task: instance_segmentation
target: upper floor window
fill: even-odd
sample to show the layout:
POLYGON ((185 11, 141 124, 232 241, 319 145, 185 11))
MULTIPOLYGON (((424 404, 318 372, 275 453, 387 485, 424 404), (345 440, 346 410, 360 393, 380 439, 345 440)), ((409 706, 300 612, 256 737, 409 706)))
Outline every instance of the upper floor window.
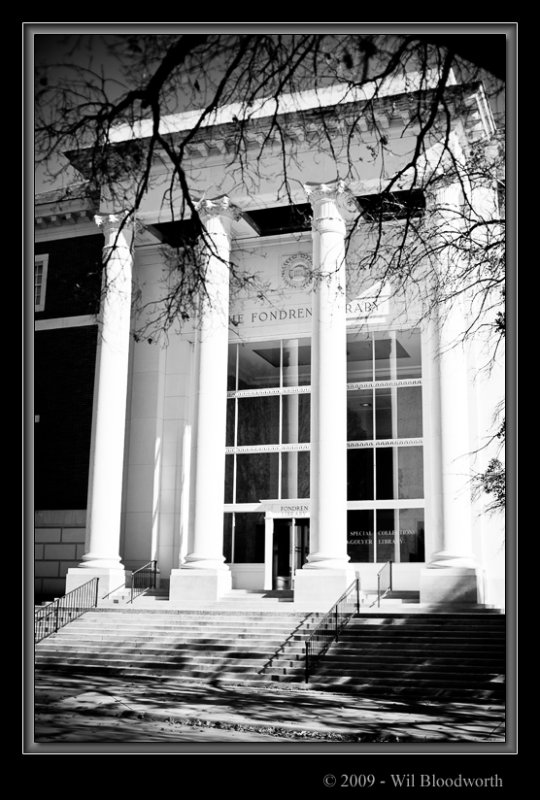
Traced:
POLYGON ((36 255, 34 262, 34 290, 35 312, 40 312, 45 310, 45 302, 48 266, 48 254, 43 254, 41 255, 36 255))

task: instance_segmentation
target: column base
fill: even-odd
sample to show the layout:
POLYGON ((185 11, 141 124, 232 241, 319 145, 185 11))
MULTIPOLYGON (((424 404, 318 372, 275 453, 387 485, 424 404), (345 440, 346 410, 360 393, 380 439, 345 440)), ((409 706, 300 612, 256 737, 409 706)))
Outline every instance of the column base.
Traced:
POLYGON ((173 602, 185 603, 189 605, 201 605, 217 601, 232 589, 232 577, 229 568, 215 570, 184 568, 171 570, 169 594, 169 600, 173 602))
POLYGON ((328 611, 356 578, 356 573, 351 567, 341 569, 301 569, 296 571, 294 583, 294 605, 311 610, 319 610, 328 611))
POLYGON ((481 604, 483 600, 483 577, 481 571, 474 567, 450 567, 437 566, 424 568, 420 574, 420 603, 435 604, 441 603, 470 604, 481 604))
POLYGON ((105 595, 114 590, 125 586, 127 571, 122 568, 85 568, 77 567, 68 569, 66 577, 66 593, 78 587, 96 577, 99 578, 98 591, 98 598, 101 599, 105 595))

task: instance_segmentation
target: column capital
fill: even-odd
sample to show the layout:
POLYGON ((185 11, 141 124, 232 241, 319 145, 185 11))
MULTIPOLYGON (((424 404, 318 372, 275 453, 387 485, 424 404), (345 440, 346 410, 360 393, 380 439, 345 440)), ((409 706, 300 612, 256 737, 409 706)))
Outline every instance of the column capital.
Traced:
POLYGON ((336 200, 347 191, 348 191, 344 180, 342 179, 337 179, 333 181, 325 183, 308 182, 304 184, 304 190, 310 202, 313 204, 325 199, 332 199, 336 200))
POLYGON ((341 232, 346 220, 358 209, 354 196, 342 178, 328 183, 304 183, 304 189, 314 212, 313 228, 319 231, 322 224, 334 221, 338 223, 339 232, 341 232))
POLYGON ((222 195, 214 198, 203 198, 195 203, 195 207, 201 218, 205 219, 221 216, 229 217, 233 222, 240 218, 242 213, 240 208, 232 203, 230 199, 227 195, 222 195))
POLYGON ((94 215, 94 221, 97 226, 102 229, 106 240, 105 247, 122 246, 131 246, 132 240, 140 224, 131 218, 128 211, 122 211, 113 213, 102 213, 94 215), (121 231, 126 234, 129 232, 132 236, 126 241, 121 241, 119 235, 121 231))
POLYGON ((110 227, 117 229, 122 225, 128 216, 129 212, 127 211, 119 211, 121 212, 107 213, 99 213, 94 216, 94 222, 99 227, 103 227, 105 230, 110 227))

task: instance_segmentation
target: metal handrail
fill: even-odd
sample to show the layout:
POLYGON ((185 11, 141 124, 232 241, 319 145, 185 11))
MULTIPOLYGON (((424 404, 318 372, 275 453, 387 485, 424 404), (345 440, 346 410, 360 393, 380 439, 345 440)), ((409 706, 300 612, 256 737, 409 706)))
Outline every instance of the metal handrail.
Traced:
POLYGON ((79 617, 88 610, 97 607, 99 578, 92 579, 42 607, 35 610, 34 629, 34 641, 37 643, 79 617))
POLYGON ((305 682, 309 682, 309 674, 313 663, 324 655, 334 641, 338 641, 340 633, 354 613, 360 614, 360 580, 358 576, 324 616, 313 632, 305 642, 305 682), (353 591, 355 590, 354 611, 346 611, 344 607, 353 591))
POLYGON ((377 575, 377 606, 380 607, 380 600, 390 591, 392 591, 392 561, 386 562, 377 575))
POLYGON ((155 589, 157 580, 157 560, 152 560, 135 571, 131 573, 130 602, 133 603, 133 600, 147 589, 151 588, 155 589))

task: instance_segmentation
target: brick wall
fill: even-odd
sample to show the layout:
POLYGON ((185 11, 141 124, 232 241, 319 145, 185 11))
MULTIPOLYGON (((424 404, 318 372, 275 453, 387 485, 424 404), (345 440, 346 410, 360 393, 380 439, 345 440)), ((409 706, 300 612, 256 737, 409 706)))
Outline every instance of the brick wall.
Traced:
POLYGON ((36 512, 35 529, 35 555, 34 580, 35 602, 52 599, 65 593, 65 578, 68 568, 77 566, 84 553, 86 511, 82 510, 52 510, 36 512))

